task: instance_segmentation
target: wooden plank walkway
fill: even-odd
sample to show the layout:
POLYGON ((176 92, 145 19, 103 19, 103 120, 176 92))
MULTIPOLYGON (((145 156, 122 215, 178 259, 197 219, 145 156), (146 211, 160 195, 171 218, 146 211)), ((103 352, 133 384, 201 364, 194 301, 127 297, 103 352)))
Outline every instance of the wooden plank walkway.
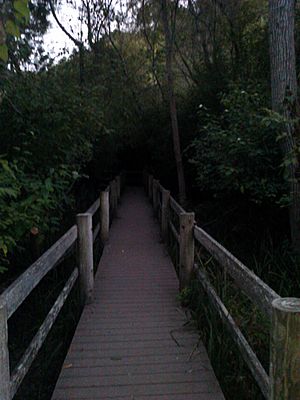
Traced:
POLYGON ((122 198, 122 203, 118 210, 118 218, 113 221, 109 242, 106 246, 99 266, 95 284, 94 303, 85 308, 79 323, 53 395, 52 400, 104 400, 108 399, 131 400, 225 400, 213 372, 204 346, 198 339, 196 332, 185 324, 187 320, 176 299, 178 292, 178 282, 174 269, 160 238, 158 225, 153 218, 153 212, 141 188, 129 188, 122 198))

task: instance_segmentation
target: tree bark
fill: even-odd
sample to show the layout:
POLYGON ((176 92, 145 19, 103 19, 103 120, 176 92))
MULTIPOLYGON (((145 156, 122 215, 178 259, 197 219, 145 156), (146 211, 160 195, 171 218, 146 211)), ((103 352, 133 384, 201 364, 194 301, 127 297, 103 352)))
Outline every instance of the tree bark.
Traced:
POLYGON ((164 30, 165 41, 166 55, 166 70, 168 86, 168 93, 170 110, 170 114, 172 126, 173 147, 176 164, 178 181, 179 199, 181 203, 184 203, 186 199, 186 192, 184 172, 182 160, 181 148, 179 130, 178 126, 177 111, 174 89, 173 62, 174 39, 171 31, 170 26, 168 19, 168 15, 167 0, 161 0, 162 17, 162 21, 164 30))
POLYGON ((290 188, 290 221, 291 237, 294 249, 298 253, 300 253, 300 193, 299 170, 299 158, 297 146, 299 131, 292 121, 297 115, 297 77, 296 72, 295 49, 294 27, 295 21, 295 0, 269 0, 269 27, 270 49, 271 77, 272 109, 282 115, 286 121, 285 124, 285 137, 282 141, 282 149, 284 157, 289 160, 288 169, 290 188))

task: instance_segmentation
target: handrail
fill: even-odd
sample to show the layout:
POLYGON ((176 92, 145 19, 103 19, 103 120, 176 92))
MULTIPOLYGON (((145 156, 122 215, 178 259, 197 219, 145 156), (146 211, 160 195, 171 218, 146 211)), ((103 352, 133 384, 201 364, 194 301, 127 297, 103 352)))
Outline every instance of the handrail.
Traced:
POLYGON ((19 386, 26 375, 30 367, 54 323, 67 298, 75 284, 76 281, 79 274, 78 272, 78 268, 75 268, 57 299, 51 309, 43 323, 29 345, 18 365, 15 369, 12 374, 11 381, 11 398, 15 395, 19 386))
MULTIPOLYGON (((157 214, 157 191, 162 195, 161 214, 161 228, 163 239, 168 243, 168 233, 170 229, 179 246, 179 281, 184 277, 189 277, 185 284, 195 277, 207 295, 211 303, 229 332, 262 392, 265 398, 269 400, 300 400, 300 370, 298 362, 299 358, 300 314, 300 299, 288 298, 282 298, 272 289, 233 255, 223 246, 197 225, 192 226, 188 221, 193 221, 193 213, 187 213, 161 184, 150 175, 144 172, 144 185, 149 198, 153 203, 154 209, 157 214), (233 318, 211 284, 204 268, 194 263, 194 244, 195 240, 207 250, 220 265, 233 279, 235 283, 271 322, 271 331, 270 367, 269 376, 265 371, 253 350, 238 327, 233 318), (180 231, 178 232, 170 218, 170 208, 179 216, 180 231), (281 354, 285 354, 284 361, 281 354), (164 199, 163 193, 167 193, 164 199)), ((185 287, 180 282, 180 288, 185 287)))
POLYGON ((0 304, 6 304, 7 310, 8 318, 12 315, 23 302, 35 287, 39 284, 42 279, 57 263, 65 253, 73 244, 77 238, 77 226, 73 225, 59 240, 55 243, 36 261, 21 275, 0 295, 0 304))
POLYGON ((186 212, 180 204, 172 197, 170 197, 170 206, 177 215, 181 215, 179 214, 184 213, 186 212))
POLYGON ((239 287, 260 309, 264 314, 271 318, 272 312, 272 302, 276 299, 281 297, 256 275, 219 243, 198 226, 194 226, 194 237, 226 270, 234 280, 239 287))
POLYGON ((180 235, 177 231, 174 225, 170 219, 168 222, 168 223, 172 233, 173 234, 175 238, 178 243, 180 242, 180 235))
POLYGON ((96 213, 100 206, 100 200, 98 197, 95 201, 89 208, 86 212, 87 213, 94 215, 96 213))
POLYGON ((240 330, 229 312, 210 283, 204 269, 197 265, 195 265, 195 269, 198 280, 207 294, 223 322, 231 334, 236 344, 237 345, 244 360, 247 364, 265 397, 268 398, 269 388, 269 377, 249 344, 240 330))
POLYGON ((125 180, 124 173, 115 179, 100 195, 84 214, 77 214, 77 225, 74 225, 43 254, 0 295, 0 400, 11 400, 17 391, 45 340, 58 315, 76 282, 79 277, 82 298, 86 303, 90 300, 93 283, 93 243, 100 232, 102 242, 108 238, 110 208, 115 212, 125 180), (73 250, 75 241, 78 240, 79 262, 79 267, 75 267, 47 316, 26 350, 14 371, 10 374, 9 359, 7 321, 44 277, 49 272, 73 250), (92 217, 100 207, 100 220, 93 230, 92 223, 92 217))

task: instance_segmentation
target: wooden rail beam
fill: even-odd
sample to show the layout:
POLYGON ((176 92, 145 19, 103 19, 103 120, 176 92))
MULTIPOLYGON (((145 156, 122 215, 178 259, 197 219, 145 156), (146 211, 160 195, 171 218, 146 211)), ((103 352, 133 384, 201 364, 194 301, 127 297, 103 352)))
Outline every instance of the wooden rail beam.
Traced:
MULTIPOLYGON (((204 269, 197 265, 195 265, 196 275, 200 284, 205 291, 211 303, 229 332, 233 341, 238 348, 242 357, 246 363, 260 388, 266 399, 268 399, 269 389, 269 378, 257 357, 227 309, 212 286, 208 278, 204 269)), ((283 398, 280 400, 288 400, 287 398, 283 398)))
POLYGON ((85 304, 90 304, 92 301, 94 281, 93 264, 93 243, 92 220, 92 214, 77 214, 78 238, 79 263, 80 279, 80 283, 81 297, 85 304))

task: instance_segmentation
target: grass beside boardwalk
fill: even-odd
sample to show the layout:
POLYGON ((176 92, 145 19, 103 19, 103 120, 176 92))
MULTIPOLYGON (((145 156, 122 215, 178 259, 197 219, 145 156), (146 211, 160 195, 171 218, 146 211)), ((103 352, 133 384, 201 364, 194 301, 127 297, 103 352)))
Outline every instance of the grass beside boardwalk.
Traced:
MULTIPOLYGON (((209 205, 200 205, 196 214, 203 227, 246 265, 250 269, 282 297, 299 297, 300 277, 298 266, 299 260, 292 251, 288 239, 285 235, 285 227, 281 225, 280 218, 271 221, 267 218, 261 218, 259 213, 251 214, 251 220, 245 220, 245 213, 239 213, 238 209, 230 210, 227 206, 228 213, 221 213, 217 206, 209 205), (279 231, 273 231, 276 224, 279 231)), ((263 400, 264 398, 242 357, 236 345, 197 281, 194 281, 191 289, 184 292, 179 295, 180 300, 189 305, 193 318, 197 323, 201 338, 205 344, 215 372, 226 398, 232 400, 263 400)), ((196 245, 196 260, 207 272, 210 281, 267 372, 269 372, 270 322, 236 285, 232 279, 216 261, 200 246, 196 245)), ((171 251, 175 262, 174 244, 171 251)), ((224 209, 224 203, 221 208, 224 209)))

